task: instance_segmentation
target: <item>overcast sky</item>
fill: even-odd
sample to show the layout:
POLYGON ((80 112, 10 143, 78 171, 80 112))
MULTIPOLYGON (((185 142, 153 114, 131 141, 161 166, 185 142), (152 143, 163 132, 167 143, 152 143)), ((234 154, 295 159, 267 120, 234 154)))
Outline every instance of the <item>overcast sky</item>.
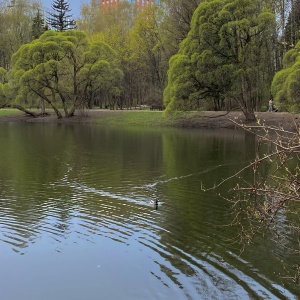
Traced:
MULTIPOLYGON (((91 1, 85 0, 70 0, 66 1, 69 3, 69 8, 71 9, 71 13, 72 13, 75 19, 79 17, 80 13, 80 8, 83 3, 88 3, 91 1)), ((40 0, 42 4, 42 5, 45 9, 49 9, 50 11, 53 1, 51 0, 40 0)))

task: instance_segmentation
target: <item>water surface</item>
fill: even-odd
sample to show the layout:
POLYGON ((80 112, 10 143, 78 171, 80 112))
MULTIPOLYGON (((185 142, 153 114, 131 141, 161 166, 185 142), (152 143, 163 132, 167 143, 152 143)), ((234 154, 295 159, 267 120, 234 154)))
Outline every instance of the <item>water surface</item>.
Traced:
MULTIPOLYGON (((214 192, 204 192, 200 184, 208 187, 231 175, 247 163, 255 154, 255 140, 253 136, 234 130, 121 129, 100 127, 95 125, 65 124, 0 124, 0 299, 18 300, 53 299, 76 300, 113 299, 297 299, 297 290, 286 282, 282 282, 277 275, 282 271, 280 265, 270 254, 274 246, 272 237, 259 241, 240 255, 240 247, 232 242, 237 233, 235 228, 226 226, 229 222, 230 204, 214 192), (152 205, 158 200, 158 207, 152 205)), ((225 194, 231 183, 227 183, 218 191, 225 194)))

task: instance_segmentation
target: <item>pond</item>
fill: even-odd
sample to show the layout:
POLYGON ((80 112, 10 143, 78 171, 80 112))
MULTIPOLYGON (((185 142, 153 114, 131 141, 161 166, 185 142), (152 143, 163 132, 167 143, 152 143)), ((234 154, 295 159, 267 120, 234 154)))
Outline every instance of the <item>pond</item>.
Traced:
POLYGON ((255 155, 255 137, 244 132, 232 130, 207 130, 118 128, 93 125, 71 124, 33 124, 8 123, 0 125, 0 279, 0 299, 15 300, 42 300, 145 299, 297 299, 297 289, 277 276, 283 271, 278 261, 270 255, 270 249, 275 247, 272 237, 261 239, 241 253, 240 245, 232 243, 238 233, 236 228, 230 227, 230 204, 217 193, 226 195, 231 183, 226 183, 217 191, 204 192, 202 185, 209 187, 234 173, 248 163, 255 155))

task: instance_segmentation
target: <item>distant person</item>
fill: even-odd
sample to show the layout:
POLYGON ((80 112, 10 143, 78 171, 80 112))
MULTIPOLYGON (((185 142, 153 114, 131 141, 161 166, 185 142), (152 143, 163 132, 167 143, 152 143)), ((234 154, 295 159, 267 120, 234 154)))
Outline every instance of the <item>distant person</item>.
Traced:
POLYGON ((273 101, 271 98, 269 101, 269 107, 268 111, 271 112, 273 111, 273 101))

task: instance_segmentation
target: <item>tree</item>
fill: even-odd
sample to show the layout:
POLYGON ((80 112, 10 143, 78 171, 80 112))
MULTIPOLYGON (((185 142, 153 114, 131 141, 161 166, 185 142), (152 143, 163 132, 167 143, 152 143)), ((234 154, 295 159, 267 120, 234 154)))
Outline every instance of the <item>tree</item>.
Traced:
POLYGON ((300 12, 300 1, 298 0, 294 0, 292 3, 291 7, 285 27, 285 36, 286 42, 289 47, 294 47, 292 46, 296 45, 300 38, 300 22, 299 18, 300 12))
POLYGON ((282 110, 287 110, 291 112, 300 112, 300 83, 300 57, 299 53, 300 49, 300 42, 298 42, 295 47, 287 52, 286 53, 283 60, 283 69, 276 73, 272 82, 271 90, 276 104, 282 110))
POLYGON ((49 13, 49 17, 47 19, 49 25, 57 31, 62 32, 67 30, 71 30, 76 28, 76 23, 74 19, 73 18, 72 14, 68 14, 71 10, 67 1, 63 0, 54 0, 53 4, 52 5, 53 13, 49 13))
POLYGON ((97 105, 104 107, 110 106, 112 108, 118 107, 120 108, 132 106, 133 91, 132 86, 133 82, 131 74, 131 64, 129 60, 130 52, 130 44, 129 33, 133 25, 137 12, 136 6, 126 1, 121 2, 117 7, 109 7, 106 9, 102 9, 98 2, 94 0, 89 4, 83 5, 81 9, 81 17, 77 23, 79 29, 85 31, 91 41, 103 41, 112 47, 116 52, 120 67, 123 71, 124 75, 123 86, 119 97, 115 98, 114 101, 110 100, 109 103, 105 97, 104 98, 101 91, 96 95, 94 100, 97 105))
POLYGON ((41 13, 39 9, 38 10, 35 17, 34 17, 32 25, 32 35, 33 39, 36 39, 39 38, 47 29, 48 31, 48 27, 45 23, 45 21, 42 14, 41 13))
POLYGON ((201 2, 205 0, 192 0, 188 1, 182 0, 164 0, 160 2, 164 4, 164 16, 162 21, 161 28, 164 32, 163 37, 165 45, 170 57, 178 52, 179 44, 185 39, 187 35, 190 30, 191 20, 194 12, 201 2))
POLYGON ((3 68, 0 67, 0 106, 4 104, 5 102, 5 96, 4 87, 7 82, 7 71, 3 68))
MULTIPOLYGON (((258 235, 262 236, 270 235, 277 246, 269 253, 278 258, 280 264, 282 261, 282 257, 288 253, 289 257, 289 264, 284 266, 287 274, 281 275, 298 285, 300 284, 300 265, 299 261, 300 247, 300 179, 299 156, 300 152, 299 135, 299 128, 294 128, 296 130, 279 127, 269 126, 259 121, 257 126, 242 126, 247 131, 256 136, 258 141, 256 158, 243 169, 226 179, 221 184, 232 179, 238 181, 230 193, 231 197, 228 199, 232 204, 232 226, 238 226, 240 230, 239 241, 245 246, 253 243, 258 235), (252 175, 251 181, 245 181, 243 174, 246 172, 252 175)), ((241 126, 240 123, 235 122, 236 126, 241 126)))
POLYGON ((263 3, 267 7, 275 14, 276 18, 276 26, 272 34, 272 38, 273 48, 271 54, 273 56, 275 73, 276 72, 282 69, 282 65, 283 57, 288 50, 297 43, 292 40, 297 36, 298 20, 297 14, 298 6, 298 0, 264 0, 263 3))
POLYGON ((133 25, 134 20, 138 13, 136 6, 127 1, 120 2, 117 7, 109 7, 105 9, 101 9, 102 7, 96 0, 92 0, 90 4, 84 4, 81 8, 81 16, 77 22, 78 28, 88 34, 88 36, 92 36, 100 33, 109 36, 114 31, 115 27, 121 27, 122 31, 121 34, 126 34, 133 25))
POLYGON ((11 57, 14 52, 18 50, 20 46, 26 43, 30 43, 33 39, 32 34, 32 22, 35 15, 37 11, 41 9, 40 7, 40 3, 34 1, 26 0, 17 0, 13 1, 4 1, 0 3, 0 37, 1 35, 0 44, 0 66, 5 68, 8 70, 11 66, 11 57))
POLYGON ((101 13, 101 7, 97 1, 95 0, 91 0, 90 3, 86 3, 81 6, 81 16, 77 21, 77 23, 78 29, 84 31, 89 36, 96 33, 101 31, 101 26, 98 24, 102 22, 101 13))
POLYGON ((85 54, 85 64, 80 72, 79 77, 81 82, 80 87, 84 91, 83 96, 89 108, 93 106, 97 95, 100 94, 107 99, 113 109, 115 103, 120 96, 123 73, 118 67, 117 56, 115 51, 105 43, 100 41, 95 41, 90 44, 90 49, 85 54))
POLYGON ((275 18, 273 14, 262 9, 261 2, 257 0, 218 0, 214 1, 208 0, 199 5, 193 16, 190 32, 185 40, 181 43, 179 53, 170 59, 170 67, 168 75, 168 84, 165 90, 165 103, 169 110, 184 109, 187 102, 187 108, 194 106, 204 98, 217 99, 233 99, 243 112, 247 120, 255 120, 254 109, 257 108, 259 99, 265 99, 269 93, 271 78, 270 74, 266 71, 268 65, 274 64, 270 55, 270 35, 275 23, 275 18))
POLYGON ((124 73, 123 88, 117 105, 121 108, 126 107, 130 107, 146 103, 162 103, 162 92, 164 88, 166 80, 166 74, 168 57, 166 55, 160 31, 161 9, 160 7, 149 5, 138 13, 136 6, 124 1, 117 7, 101 10, 101 6, 94 1, 89 5, 85 5, 82 9, 82 17, 78 22, 79 28, 87 31, 91 40, 102 40, 111 46, 116 50, 120 64, 124 73))
POLYGON ((46 31, 40 38, 33 41, 29 44, 23 45, 13 56, 13 67, 9 73, 8 82, 6 86, 6 95, 10 101, 6 104, 14 103, 18 103, 23 105, 40 106, 42 100, 54 110, 58 118, 62 118, 61 108, 64 112, 65 117, 72 117, 76 110, 87 106, 87 104, 96 91, 100 89, 105 92, 107 96, 113 97, 118 95, 120 81, 122 77, 122 72, 118 69, 115 57, 115 52, 106 44, 102 42, 94 43, 90 44, 85 33, 78 31, 70 31, 62 32, 46 31))
POLYGON ((144 9, 137 17, 133 27, 129 34, 129 60, 132 94, 138 104, 146 103, 151 104, 162 104, 162 95, 166 79, 166 72, 167 66, 165 57, 164 47, 161 42, 160 37, 161 37, 158 24, 160 10, 154 6, 150 6, 144 9))

